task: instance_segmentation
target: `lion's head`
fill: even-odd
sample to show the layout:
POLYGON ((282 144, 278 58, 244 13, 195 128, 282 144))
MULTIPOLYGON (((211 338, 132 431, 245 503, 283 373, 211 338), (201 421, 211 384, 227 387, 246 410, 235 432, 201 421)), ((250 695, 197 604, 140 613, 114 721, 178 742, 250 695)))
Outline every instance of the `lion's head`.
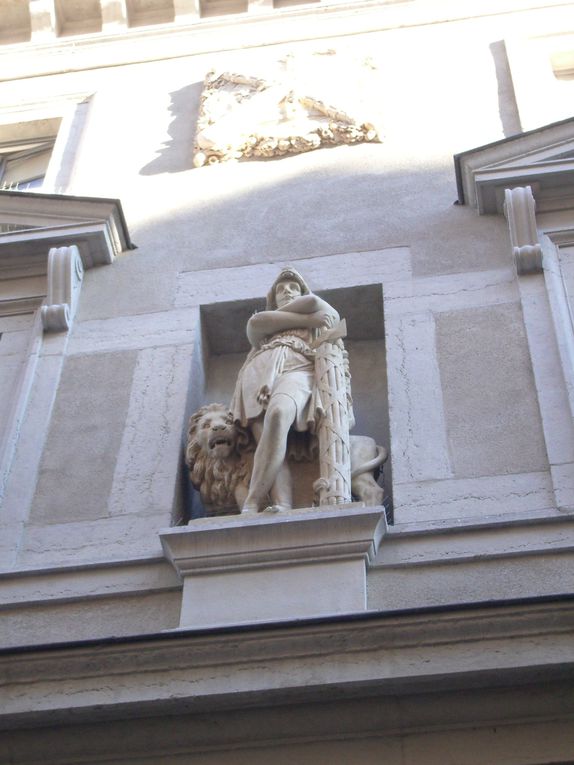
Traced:
POLYGON ((203 406, 190 417, 186 453, 186 462, 190 470, 191 481, 200 492, 204 505, 216 508, 229 508, 235 505, 235 490, 238 484, 249 482, 251 466, 250 453, 254 447, 250 432, 235 423, 227 407, 217 403, 203 406))

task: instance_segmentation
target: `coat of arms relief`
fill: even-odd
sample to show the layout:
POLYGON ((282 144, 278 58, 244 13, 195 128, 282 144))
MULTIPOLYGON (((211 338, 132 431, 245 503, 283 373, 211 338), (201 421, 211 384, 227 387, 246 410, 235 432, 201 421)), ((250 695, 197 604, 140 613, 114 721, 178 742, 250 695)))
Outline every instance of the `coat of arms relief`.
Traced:
POLYGON ((205 78, 194 145, 194 163, 195 167, 243 159, 267 159, 305 152, 327 146, 381 141, 380 131, 374 118, 368 114, 369 106, 361 101, 369 76, 376 68, 369 58, 360 62, 339 58, 334 50, 298 57, 288 55, 273 66, 265 65, 265 76, 212 69, 205 78))

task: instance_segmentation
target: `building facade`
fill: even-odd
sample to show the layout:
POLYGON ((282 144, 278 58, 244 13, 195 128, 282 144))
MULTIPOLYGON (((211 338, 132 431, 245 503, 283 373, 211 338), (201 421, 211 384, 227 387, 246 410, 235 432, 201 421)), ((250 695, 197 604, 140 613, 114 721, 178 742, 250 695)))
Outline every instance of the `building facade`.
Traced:
POLYGON ((574 761, 574 566, 574 3, 568 2, 433 0, 292 3, 281 0, 0 0, 0 762, 12 765, 278 763, 359 763, 485 765, 565 765, 574 761), (205 517, 183 461, 189 415, 207 402, 228 403, 249 346, 244 327, 280 271, 291 266, 346 319, 356 432, 388 448, 382 506, 315 507, 296 481, 297 510, 290 513, 205 517))

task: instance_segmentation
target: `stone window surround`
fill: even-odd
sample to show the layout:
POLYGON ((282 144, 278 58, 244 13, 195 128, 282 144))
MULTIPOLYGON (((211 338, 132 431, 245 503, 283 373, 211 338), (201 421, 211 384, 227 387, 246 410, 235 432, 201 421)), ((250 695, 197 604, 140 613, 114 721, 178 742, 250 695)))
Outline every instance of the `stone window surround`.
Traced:
MULTIPOLYGON (((119 201, 108 199, 2 191, 0 195, 0 218, 19 216, 30 225, 29 229, 11 232, 0 236, 0 276, 16 286, 0 303, 0 315, 6 316, 24 313, 34 313, 35 317, 26 355, 15 391, 11 417, 5 432, 0 435, 0 501, 8 493, 10 472, 17 444, 23 436, 26 442, 26 428, 36 430, 37 422, 26 424, 25 420, 34 382, 42 375, 46 411, 34 413, 40 423, 49 421, 49 413, 57 388, 68 341, 68 331, 72 323, 80 291, 84 269, 112 263, 122 251, 133 248, 119 201), (49 341, 51 358, 60 360, 46 375, 39 369, 46 363, 39 357, 49 341), (50 340, 44 333, 53 333, 50 340)), ((29 454, 26 469, 33 472, 37 469, 43 445, 43 439, 38 439, 29 454)), ((9 506, 3 512, 22 513, 27 503, 13 502, 7 497, 9 506)))
POLYGON ((468 203, 478 209, 479 214, 504 214, 508 222, 510 244, 515 262, 524 320, 534 374, 556 505, 561 510, 572 511, 574 504, 572 489, 574 478, 574 322, 560 256, 561 248, 574 247, 574 119, 568 119, 458 155, 455 159, 460 203, 468 203))
POLYGON ((55 142, 41 189, 42 193, 66 193, 72 179, 73 167, 73 159, 76 155, 85 121, 87 117, 92 93, 76 92, 56 97, 44 102, 40 101, 0 106, 0 142, 5 143, 24 138, 36 139, 49 135, 56 136, 55 142))

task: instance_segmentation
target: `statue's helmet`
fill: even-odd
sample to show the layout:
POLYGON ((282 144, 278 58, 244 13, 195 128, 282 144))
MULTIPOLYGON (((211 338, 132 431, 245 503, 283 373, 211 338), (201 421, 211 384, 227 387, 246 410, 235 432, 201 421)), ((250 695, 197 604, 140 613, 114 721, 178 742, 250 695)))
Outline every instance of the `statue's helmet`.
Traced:
POLYGON ((295 281, 300 285, 302 295, 306 295, 311 293, 311 290, 301 275, 293 268, 289 267, 281 270, 281 271, 268 292, 266 302, 266 310, 273 310, 277 309, 277 305, 275 295, 275 291, 277 286, 280 282, 290 280, 295 281))

